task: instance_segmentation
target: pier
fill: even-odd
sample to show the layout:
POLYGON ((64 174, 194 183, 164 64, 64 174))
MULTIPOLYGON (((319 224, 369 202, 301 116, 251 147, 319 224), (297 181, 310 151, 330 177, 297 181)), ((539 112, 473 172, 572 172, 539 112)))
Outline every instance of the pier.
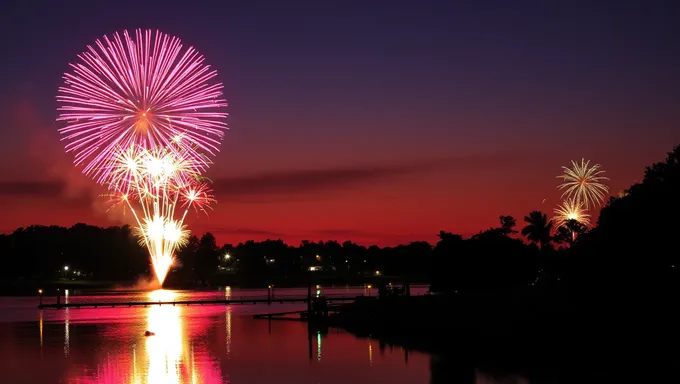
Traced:
MULTIPOLYGON (((309 320, 313 317, 320 318, 326 318, 329 314, 336 313, 342 309, 346 304, 335 304, 327 307, 320 313, 312 312, 312 317, 309 316, 308 310, 300 310, 288 311, 269 313, 257 314, 253 315, 253 319, 281 320, 290 320, 305 321, 309 320), (291 315, 298 315, 296 317, 291 315)), ((355 297, 353 300, 357 299, 355 297)))
MULTIPOLYGON (((308 296, 295 296, 287 297, 283 296, 281 297, 245 297, 228 299, 208 300, 187 300, 165 301, 149 301, 91 302, 63 303, 59 302, 53 303, 39 303, 39 309, 89 308, 112 308, 129 307, 168 306, 185 306, 208 305, 250 305, 254 304, 293 303, 307 303, 309 300, 308 296)), ((357 296, 337 295, 330 295, 325 298, 330 302, 347 302, 356 300, 357 296)))
MULTIPOLYGON (((283 320, 300 320, 307 321, 322 322, 328 319, 329 315, 338 313, 343 308, 349 304, 345 303, 338 303, 338 302, 331 304, 328 296, 324 295, 313 297, 310 295, 311 300, 307 301, 308 308, 305 310, 300 310, 280 312, 259 314, 254 315, 254 319, 283 320), (298 315, 298 317, 293 317, 290 315, 298 315)), ((358 296, 353 298, 355 301, 362 296, 358 296)))

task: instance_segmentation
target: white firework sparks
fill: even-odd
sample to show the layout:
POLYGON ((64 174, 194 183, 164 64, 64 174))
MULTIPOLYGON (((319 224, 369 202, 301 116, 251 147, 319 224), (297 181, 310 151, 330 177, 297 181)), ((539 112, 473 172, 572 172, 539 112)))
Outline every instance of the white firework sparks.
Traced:
POLYGON ((585 226, 590 226, 590 216, 585 209, 583 202, 573 198, 563 201, 554 211, 553 222, 556 228, 558 228, 564 225, 571 220, 575 220, 585 226))
POLYGON ((564 182, 558 186, 558 189, 563 191, 562 197, 583 203, 585 209, 589 209, 595 205, 601 205, 609 192, 609 187, 603 182, 610 179, 602 175, 604 172, 599 164, 589 166, 590 161, 582 159, 580 165, 576 162, 572 160, 572 168, 562 167, 564 173, 556 178, 563 178, 564 182))

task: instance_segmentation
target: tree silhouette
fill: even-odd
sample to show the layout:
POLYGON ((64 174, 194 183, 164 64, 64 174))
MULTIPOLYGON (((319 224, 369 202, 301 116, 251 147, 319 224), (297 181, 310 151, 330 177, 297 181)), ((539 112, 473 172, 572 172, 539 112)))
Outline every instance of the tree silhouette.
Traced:
POLYGON ((192 281, 197 278, 197 274, 196 270, 198 266, 197 260, 195 256, 198 250, 200 239, 195 235, 191 235, 188 240, 187 244, 178 251, 176 255, 176 261, 173 265, 173 269, 171 274, 167 277, 171 280, 177 277, 178 273, 183 279, 192 281))
POLYGON ((545 249, 550 245, 551 237, 552 221, 548 221, 546 214, 540 211, 534 210, 529 215, 524 217, 524 221, 528 224, 521 231, 522 235, 527 237, 531 242, 539 245, 541 249, 545 249))
POLYGON ((500 227, 487 229, 465 240, 462 236, 443 231, 439 233, 440 240, 433 250, 431 291, 458 294, 497 294, 504 295, 516 289, 524 289, 535 279, 537 271, 535 252, 536 247, 530 247, 521 240, 512 238, 508 235, 513 233, 515 219, 509 216, 500 216, 500 227))
POLYGON ((512 216, 503 216, 503 215, 499 217, 499 218, 501 225, 501 229, 506 235, 510 235, 518 232, 514 229, 516 225, 516 219, 512 216))
MULTIPOLYGON (((571 305, 590 305, 589 310, 600 310, 607 305, 627 305, 653 303, 656 308, 669 308, 680 288, 680 254, 677 250, 677 235, 680 231, 680 147, 675 147, 665 160, 648 167, 642 181, 610 199, 601 212, 595 226, 589 230, 576 221, 569 221, 551 237, 552 222, 540 211, 530 212, 524 219, 526 226, 520 231, 532 244, 514 238, 516 220, 510 216, 499 216, 499 225, 468 237, 440 230, 436 246, 417 241, 393 247, 357 244, 351 241, 303 241, 296 247, 279 240, 247 241, 234 245, 226 244, 219 247, 212 233, 190 237, 187 245, 177 252, 177 261, 167 281, 187 283, 198 280, 226 285, 237 279, 239 283, 263 286, 278 279, 292 285, 308 283, 310 278, 342 283, 375 282, 377 270, 383 279, 395 277, 431 282, 431 291, 460 295, 501 297, 510 293, 544 298, 552 302, 558 292, 569 298, 571 305), (571 245, 552 252, 538 252, 550 247, 550 241, 571 245), (312 276, 310 266, 321 266, 312 276), (229 263, 223 256, 230 254, 229 263)), ((61 281, 76 277, 100 281, 135 281, 140 275, 151 276, 148 252, 138 241, 133 229, 127 226, 102 228, 79 223, 69 228, 54 226, 28 226, 0 236, 0 253, 5 264, 0 272, 6 287, 24 282, 33 289, 44 281, 61 281)))
POLYGON ((587 233, 580 236, 578 241, 571 247, 569 256, 571 283, 579 288, 579 300, 592 303, 593 307, 600 308, 598 302, 635 304, 648 306, 655 305, 658 309, 667 307, 666 300, 675 300, 674 295, 680 290, 679 275, 680 254, 677 250, 677 238, 680 228, 680 146, 676 146, 667 156, 665 161, 653 164, 646 169, 642 182, 633 185, 618 197, 610 199, 607 205, 601 210, 596 226, 587 233))
POLYGON ((196 272, 199 279, 204 280, 209 278, 216 273, 219 260, 219 248, 216 243, 216 240, 213 234, 207 231, 200 239, 195 256, 197 265, 196 272))
POLYGON ((557 244, 566 243, 572 245, 576 240, 579 236, 587 232, 588 228, 579 221, 574 219, 570 219, 564 223, 564 224, 557 228, 555 235, 554 234, 553 239, 557 244))

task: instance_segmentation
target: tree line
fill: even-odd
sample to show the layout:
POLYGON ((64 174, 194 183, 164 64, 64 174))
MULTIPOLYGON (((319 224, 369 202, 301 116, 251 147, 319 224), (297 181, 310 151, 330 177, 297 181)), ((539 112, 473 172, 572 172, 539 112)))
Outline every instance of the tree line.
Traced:
MULTIPOLYGON (((236 244, 218 245, 215 236, 209 232, 199 236, 190 236, 187 244, 178 251, 171 278, 204 282, 223 276, 227 281, 229 276, 264 279, 285 276, 293 278, 302 278, 312 273, 319 276, 334 276, 347 279, 364 276, 393 276, 428 282, 432 276, 433 257, 451 247, 451 238, 463 240, 461 236, 442 231, 439 235, 441 240, 436 246, 424 241, 418 241, 394 247, 363 246, 350 241, 340 242, 332 240, 315 242, 304 240, 297 246, 291 246, 281 240, 247 241, 236 244)), ((128 226, 115 226, 104 228, 79 223, 69 228, 57 226, 31 226, 19 229, 8 235, 0 235, 0 252, 4 257, 6 267, 0 270, 5 277, 19 277, 33 279, 70 278, 105 280, 132 280, 150 273, 150 264, 146 249, 140 245, 133 229, 128 226)), ((539 248, 509 236, 515 234, 515 218, 501 215, 499 227, 487 230, 465 241, 470 245, 481 244, 488 246, 498 239, 508 239, 500 246, 518 247, 534 258, 539 248)), ((533 211, 527 219, 527 225, 524 229, 529 239, 537 239, 538 244, 547 245, 540 232, 546 224, 546 216, 533 211)), ((492 254, 493 259, 482 263, 500 265, 509 260, 506 254, 508 250, 492 254)), ((518 268, 527 274, 531 267, 526 265, 521 266, 510 263, 509 267, 518 268)), ((487 251, 481 250, 471 250, 474 254, 487 251)), ((450 267, 440 272, 450 273, 450 267)), ((473 265, 467 265, 462 269, 469 269, 473 265)))
MULTIPOLYGON (((452 293, 532 294, 538 292, 553 300, 564 298, 572 304, 589 305, 592 310, 628 311, 632 308, 673 308, 669 304, 675 300, 680 289, 678 234, 680 230, 680 146, 676 146, 663 161, 647 166, 643 179, 616 196, 610 197, 592 228, 587 228, 575 221, 569 221, 557 229, 544 213, 535 210, 522 219, 525 224, 521 230, 528 242, 512 237, 516 230, 514 218, 501 216, 498 228, 493 228, 467 239, 443 231, 433 251, 432 288, 437 291, 452 293)), ((623 316, 637 315, 629 312, 623 316)))
MULTIPOLYGON (((191 235, 187 244, 177 252, 175 264, 170 275, 184 280, 207 281, 221 275, 237 275, 241 277, 306 276, 311 272, 325 276, 329 275, 342 277, 360 275, 398 275, 407 274, 418 279, 428 279, 432 245, 425 242, 415 242, 395 247, 362 246, 350 241, 303 241, 297 246, 288 245, 283 240, 246 241, 234 245, 230 244, 218 245, 214 235, 208 232, 199 237, 191 235)), ((115 226, 104 228, 80 223, 70 227, 36 225, 18 229, 7 235, 0 235, 0 249, 5 265, 0 270, 0 275, 7 278, 18 278, 42 280, 57 278, 73 278, 103 280, 134 280, 142 276, 150 275, 150 264, 147 251, 138 241, 133 228, 126 226, 115 226)))
MULTIPOLYGON (((500 216, 498 225, 468 238, 441 230, 436 245, 421 241, 393 247, 364 246, 348 241, 303 241, 295 247, 280 240, 248 241, 237 244, 218 245, 212 233, 190 237, 187 245, 180 250, 169 279, 205 282, 237 278, 243 281, 284 277, 303 278, 311 273, 349 280, 361 276, 392 276, 431 282, 432 292, 459 293, 504 293, 522 291, 583 292, 622 297, 624 291, 628 296, 639 297, 653 288, 655 297, 663 297, 659 293, 677 288, 678 245, 676 240, 680 227, 677 219, 680 213, 680 147, 675 147, 665 160, 647 167, 643 180, 607 202, 602 210, 595 226, 589 229, 573 220, 556 229, 545 213, 538 211, 529 212, 520 222, 512 216, 500 216)), ((77 224, 69 228, 54 226, 29 226, 0 237, 0 250, 4 263, 0 273, 5 278, 46 279, 72 277, 76 274, 95 280, 131 280, 151 274, 148 256, 129 226, 101 228, 84 224, 77 224)))

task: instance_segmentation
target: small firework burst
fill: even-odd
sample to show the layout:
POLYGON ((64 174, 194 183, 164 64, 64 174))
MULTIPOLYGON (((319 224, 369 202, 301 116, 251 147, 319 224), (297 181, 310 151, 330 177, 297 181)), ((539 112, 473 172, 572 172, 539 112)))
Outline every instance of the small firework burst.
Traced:
POLYGON ((588 214, 583 202, 573 198, 571 198, 563 201, 554 211, 553 222, 556 228, 558 228, 564 225, 571 220, 575 220, 585 226, 590 226, 590 215, 588 214))
POLYGON ((583 203, 585 209, 589 209, 595 205, 600 206, 604 201, 609 191, 608 187, 604 182, 610 179, 602 175, 604 172, 599 164, 589 166, 590 161, 582 159, 580 164, 572 160, 572 168, 562 167, 564 173, 556 178, 563 178, 564 182, 558 186, 558 189, 563 191, 562 197, 583 203))

